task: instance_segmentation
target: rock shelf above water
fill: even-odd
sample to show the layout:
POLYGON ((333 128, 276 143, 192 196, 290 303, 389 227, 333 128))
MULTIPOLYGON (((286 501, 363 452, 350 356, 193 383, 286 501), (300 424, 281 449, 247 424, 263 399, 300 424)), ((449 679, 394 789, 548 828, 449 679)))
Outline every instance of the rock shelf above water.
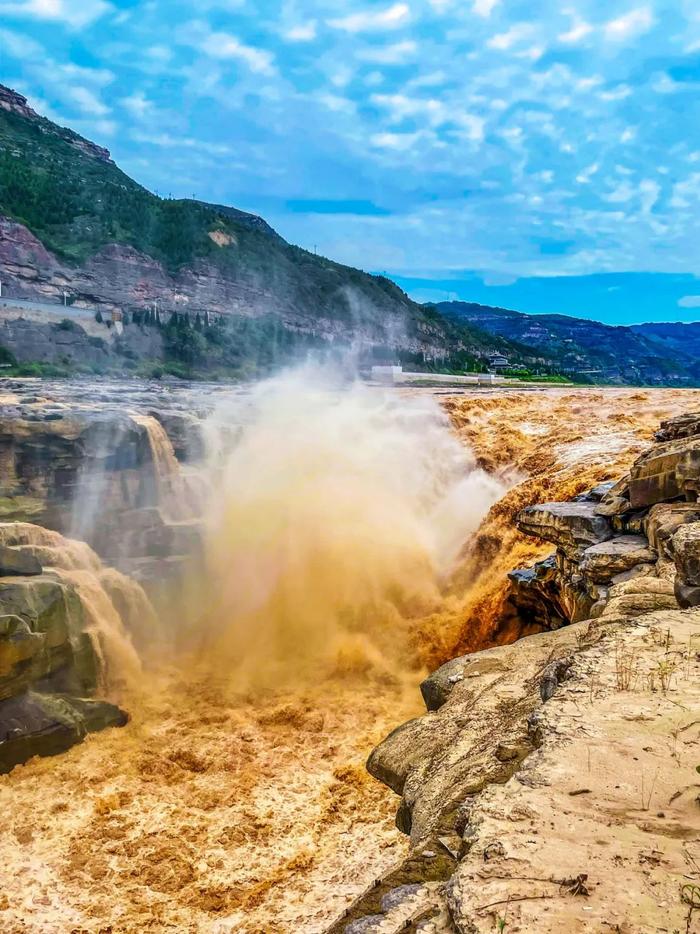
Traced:
POLYGON ((523 631, 543 630, 509 646, 493 648, 447 662, 421 685, 428 713, 395 729, 370 755, 367 769, 401 796, 396 825, 412 838, 410 878, 397 869, 375 883, 329 930, 329 934, 404 930, 485 933, 497 928, 507 909, 508 929, 550 932, 569 930, 681 930, 688 910, 677 893, 687 871, 683 840, 700 839, 700 821, 693 778, 697 755, 669 757, 667 736, 682 729, 689 751, 700 745, 696 712, 700 699, 700 657, 693 647, 700 637, 700 414, 687 414, 664 423, 654 444, 619 482, 600 486, 574 501, 530 506, 517 516, 520 531, 555 545, 555 553, 530 568, 512 571, 504 613, 519 616, 523 631), (650 860, 658 857, 653 904, 646 897, 650 860), (586 920, 571 898, 585 898, 586 920))

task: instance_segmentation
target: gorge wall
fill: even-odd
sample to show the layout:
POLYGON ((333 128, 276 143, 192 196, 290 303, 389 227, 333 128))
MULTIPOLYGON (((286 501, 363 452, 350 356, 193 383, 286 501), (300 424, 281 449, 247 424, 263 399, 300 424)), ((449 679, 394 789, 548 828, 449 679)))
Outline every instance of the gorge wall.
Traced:
POLYGON ((477 652, 447 662, 420 685, 428 713, 394 730, 369 756, 368 771, 401 796, 396 825, 411 838, 410 857, 373 885, 329 930, 335 934, 374 931, 486 932, 505 922, 515 930, 599 930, 602 923, 619 930, 692 930, 693 907, 684 894, 700 881, 693 855, 700 843, 700 815, 693 775, 700 739, 695 712, 700 695, 699 545, 700 519, 697 500, 700 417, 685 413, 662 423, 654 445, 640 455, 624 478, 597 486, 572 500, 529 506, 516 517, 520 532, 555 545, 555 554, 525 570, 512 572, 501 611, 507 619, 541 632, 509 646, 477 652), (657 843, 659 872, 649 881, 646 845, 651 838, 657 843), (606 876, 607 846, 614 847, 614 873, 606 876), (654 901, 644 900, 652 882, 654 901), (572 799, 586 795, 582 809, 572 799), (529 903, 544 900, 544 910, 529 903))

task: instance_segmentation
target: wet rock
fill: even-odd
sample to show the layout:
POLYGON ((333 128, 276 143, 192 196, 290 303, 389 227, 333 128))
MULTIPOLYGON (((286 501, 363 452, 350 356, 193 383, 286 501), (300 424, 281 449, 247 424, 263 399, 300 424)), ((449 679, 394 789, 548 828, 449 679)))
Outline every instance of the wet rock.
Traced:
POLYGON ((30 551, 9 547, 0 543, 0 577, 5 576, 29 576, 42 574, 42 567, 40 563, 30 551))
POLYGON ((91 700, 63 695, 46 695, 30 691, 0 702, 0 773, 8 772, 17 764, 25 762, 33 756, 49 756, 63 752, 83 739, 87 733, 97 731, 110 726, 124 726, 128 720, 127 714, 114 705, 103 701, 91 700))
POLYGON ((172 444, 175 455, 180 462, 189 462, 202 460, 205 454, 205 445, 202 430, 202 419, 188 413, 159 408, 150 410, 150 414, 160 422, 165 430, 172 444))
POLYGON ((428 711, 436 711, 445 703, 456 684, 463 680, 465 666, 470 659, 466 656, 449 661, 434 672, 420 684, 420 688, 422 696, 428 711))
POLYGON ((519 569, 508 574, 510 585, 504 606, 504 616, 516 615, 522 627, 539 630, 556 629, 567 622, 583 620, 589 616, 591 606, 597 597, 587 588, 585 580, 577 572, 576 564, 569 562, 562 552, 549 557, 527 569, 519 569))
POLYGON ((605 583, 610 581, 614 576, 630 570, 638 565, 651 563, 655 560, 656 556, 649 546, 647 539, 641 536, 629 535, 616 537, 593 546, 585 550, 579 566, 582 574, 596 583, 605 583))
POLYGON ((657 442, 665 442, 700 435, 700 413, 688 413, 665 420, 660 423, 660 429, 656 432, 654 437, 657 442))
POLYGON ((616 486, 616 481, 606 481, 596 486, 585 493, 573 498, 573 501, 580 502, 593 502, 598 503, 616 486))
POLYGON ((74 588, 48 575, 26 578, 12 578, 0 580, 0 612, 3 622, 0 632, 0 699, 10 697, 37 681, 63 669, 70 671, 72 688, 79 692, 85 692, 94 688, 96 681, 96 661, 91 641, 84 630, 85 624, 82 606, 74 588))
POLYGON ((425 730, 426 720, 430 718, 430 713, 424 717, 413 719, 399 726, 378 746, 371 753, 366 764, 367 772, 390 788, 398 795, 402 794, 407 775, 414 764, 425 758, 430 752, 431 744, 429 732, 425 730))
POLYGON ((684 584, 681 580, 677 578, 674 584, 674 594, 680 608, 685 609, 700 606, 700 586, 695 586, 684 584))
POLYGON ((595 514, 604 517, 611 518, 621 516, 629 512, 631 508, 630 500, 625 497, 613 494, 608 494, 599 502, 595 509, 595 514))
POLYGON ((519 529, 524 533, 553 543, 570 558, 577 558, 586 548, 612 538, 613 532, 606 518, 596 514, 596 504, 587 502, 563 502, 531 506, 519 513, 516 522, 519 529))

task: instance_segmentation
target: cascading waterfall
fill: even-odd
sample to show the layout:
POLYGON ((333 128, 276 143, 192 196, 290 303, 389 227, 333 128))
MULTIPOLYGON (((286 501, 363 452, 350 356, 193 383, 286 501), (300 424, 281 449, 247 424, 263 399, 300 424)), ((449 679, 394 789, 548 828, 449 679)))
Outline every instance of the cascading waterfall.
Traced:
POLYGON ((134 412, 130 415, 134 422, 144 428, 147 434, 152 457, 155 484, 158 505, 166 516, 174 521, 190 519, 196 511, 197 505, 195 495, 182 471, 173 449, 172 444, 163 426, 154 416, 134 412))
POLYGON ((86 543, 69 539, 54 531, 26 523, 0 524, 0 544, 12 547, 19 547, 33 554, 47 571, 53 572, 58 579, 74 586, 85 615, 85 630, 91 637, 100 665, 100 678, 103 689, 108 689, 116 683, 135 685, 141 670, 141 661, 133 643, 130 631, 139 631, 144 624, 153 623, 155 614, 145 594, 139 586, 114 569, 105 569, 99 558, 86 543))

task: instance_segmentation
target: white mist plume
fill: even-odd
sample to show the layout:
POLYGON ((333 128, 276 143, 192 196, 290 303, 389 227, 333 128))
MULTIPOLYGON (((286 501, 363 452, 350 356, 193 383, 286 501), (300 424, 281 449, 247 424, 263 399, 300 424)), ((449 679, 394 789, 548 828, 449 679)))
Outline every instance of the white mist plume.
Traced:
POLYGON ((441 600, 440 587, 460 549, 504 488, 478 468, 470 454, 452 434, 447 417, 431 396, 382 391, 356 383, 342 385, 322 368, 307 365, 258 384, 219 407, 208 423, 209 437, 216 441, 216 476, 207 517, 206 604, 198 625, 209 637, 209 649, 228 666, 241 662, 273 678, 314 661, 339 659, 358 638, 374 652, 399 645, 405 636, 405 621, 432 611, 441 600))

